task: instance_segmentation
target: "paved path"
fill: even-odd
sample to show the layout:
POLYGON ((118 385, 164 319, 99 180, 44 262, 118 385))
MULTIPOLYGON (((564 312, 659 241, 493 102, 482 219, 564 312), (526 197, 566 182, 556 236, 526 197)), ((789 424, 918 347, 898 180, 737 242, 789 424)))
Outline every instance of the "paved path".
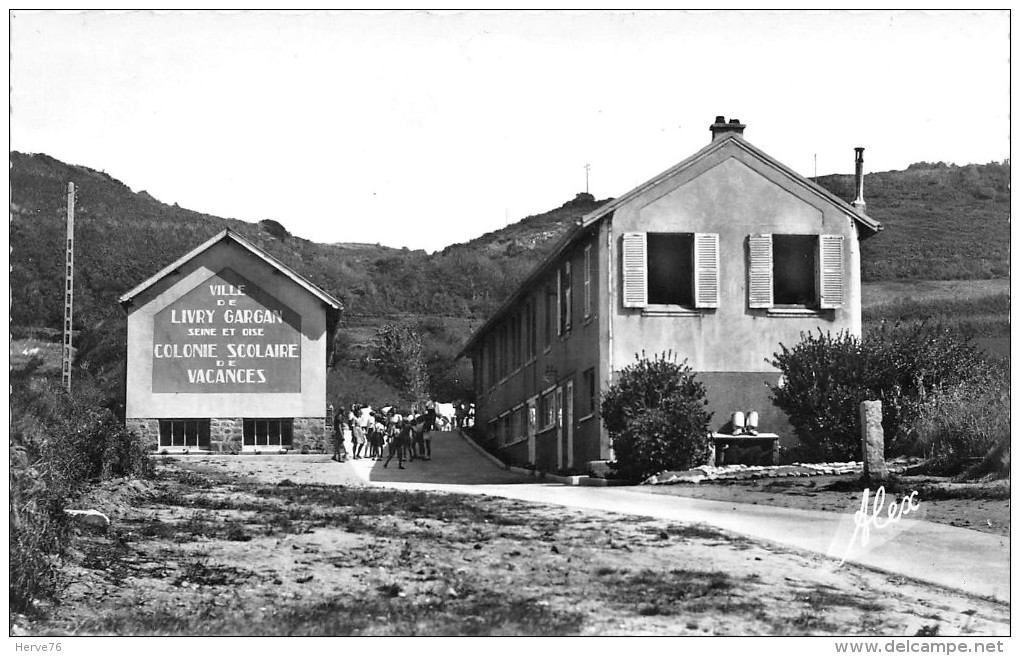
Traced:
POLYGON ((407 463, 401 471, 394 459, 385 470, 380 461, 360 460, 350 463, 359 477, 370 483, 401 489, 429 490, 488 495, 600 511, 644 516, 686 523, 703 523, 745 535, 831 556, 833 568, 843 556, 850 562, 985 597, 1009 602, 1009 538, 940 524, 905 519, 871 531, 867 546, 862 548, 859 534, 848 552, 856 528, 851 514, 695 499, 643 492, 641 487, 579 487, 545 483, 497 467, 457 433, 434 433, 433 460, 407 463))

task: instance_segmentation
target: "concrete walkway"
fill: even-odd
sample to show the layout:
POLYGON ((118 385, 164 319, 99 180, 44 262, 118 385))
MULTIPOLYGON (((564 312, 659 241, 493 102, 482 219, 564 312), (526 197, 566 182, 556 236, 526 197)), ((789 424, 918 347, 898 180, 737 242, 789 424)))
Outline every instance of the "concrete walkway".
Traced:
POLYGON ((871 529, 867 545, 863 547, 851 513, 837 513, 696 499, 647 493, 640 487, 578 487, 544 483, 497 467, 457 433, 433 433, 433 460, 405 463, 405 470, 398 469, 395 458, 386 469, 380 461, 360 460, 349 463, 363 481, 394 488, 488 495, 590 510, 643 516, 687 523, 702 523, 744 535, 830 556, 834 568, 845 555, 846 561, 980 596, 1009 602, 1009 538, 929 522, 904 519, 871 529))

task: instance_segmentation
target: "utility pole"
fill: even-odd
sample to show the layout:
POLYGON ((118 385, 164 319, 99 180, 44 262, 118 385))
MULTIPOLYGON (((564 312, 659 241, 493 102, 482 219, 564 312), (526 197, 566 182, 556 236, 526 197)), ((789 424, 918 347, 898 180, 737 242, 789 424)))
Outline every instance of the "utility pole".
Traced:
POLYGON ((585 174, 585 194, 589 193, 589 176, 590 164, 584 164, 585 174))
POLYGON ((63 348, 62 383, 70 393, 71 387, 72 341, 73 291, 73 258, 75 190, 74 183, 69 181, 67 195, 67 219, 65 289, 63 348))
POLYGON ((817 154, 814 154, 814 178, 816 182, 817 180, 817 154))

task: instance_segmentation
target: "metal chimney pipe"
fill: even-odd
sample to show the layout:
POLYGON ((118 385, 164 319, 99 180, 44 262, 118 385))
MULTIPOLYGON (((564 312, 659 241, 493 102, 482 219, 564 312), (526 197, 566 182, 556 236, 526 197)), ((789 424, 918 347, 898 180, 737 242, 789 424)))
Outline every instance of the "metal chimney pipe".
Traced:
POLYGON ((863 157, 864 147, 855 147, 855 198, 852 202, 853 207, 863 213, 867 207, 863 197, 863 157))

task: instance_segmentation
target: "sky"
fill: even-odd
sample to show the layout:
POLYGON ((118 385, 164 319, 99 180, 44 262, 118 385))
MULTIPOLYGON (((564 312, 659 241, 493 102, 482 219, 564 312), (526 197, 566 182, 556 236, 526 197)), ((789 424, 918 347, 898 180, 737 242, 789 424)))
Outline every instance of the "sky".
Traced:
POLYGON ((273 218, 297 236, 320 242, 362 242, 435 251, 557 207, 586 189, 597 198, 618 197, 709 144, 709 126, 718 114, 746 123, 745 139, 805 176, 854 172, 854 147, 863 146, 866 172, 904 169, 913 162, 985 163, 1009 158, 1009 12, 808 11, 312 12, 12 12, 10 23, 10 147, 107 172, 133 189, 196 211, 253 222, 273 218))

